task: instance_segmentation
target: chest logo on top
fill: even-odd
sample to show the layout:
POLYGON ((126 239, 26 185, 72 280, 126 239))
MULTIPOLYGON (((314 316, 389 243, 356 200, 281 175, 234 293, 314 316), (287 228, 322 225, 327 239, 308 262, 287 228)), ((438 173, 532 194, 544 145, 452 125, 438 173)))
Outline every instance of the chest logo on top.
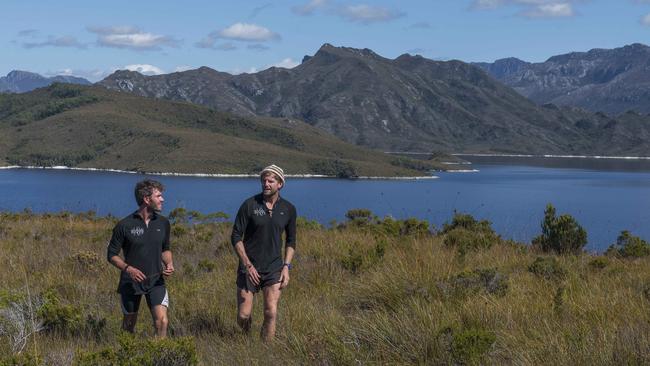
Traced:
POLYGON ((253 211, 255 216, 265 216, 266 212, 265 211, 262 207, 258 207, 253 211))
POLYGON ((131 229, 131 231, 130 231, 133 236, 138 236, 138 237, 143 235, 144 233, 144 228, 138 226, 131 229))

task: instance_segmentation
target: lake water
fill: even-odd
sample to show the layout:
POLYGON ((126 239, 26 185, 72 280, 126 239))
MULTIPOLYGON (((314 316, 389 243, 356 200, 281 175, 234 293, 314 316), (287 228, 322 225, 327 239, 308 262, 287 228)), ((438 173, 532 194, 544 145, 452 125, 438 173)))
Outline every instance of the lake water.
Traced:
MULTIPOLYGON (((349 180, 327 179, 289 179, 281 194, 296 205, 299 215, 327 224, 332 220, 342 221, 346 212, 353 208, 367 208, 380 216, 390 215, 397 218, 415 217, 427 220, 437 228, 450 219, 455 211, 472 214, 475 218, 491 220, 496 231, 504 237, 527 242, 540 233, 540 225, 546 203, 552 203, 559 213, 570 213, 588 231, 588 250, 601 251, 614 242, 621 230, 629 230, 635 235, 650 241, 650 162, 579 159, 555 159, 464 157, 475 162, 467 168, 479 170, 471 173, 437 173, 440 179, 420 180, 349 180)), ((19 211, 28 208, 36 212, 82 211, 95 210, 99 215, 111 214, 121 217, 134 210, 133 186, 144 175, 83 171, 27 169, 0 170, 0 211, 19 211)), ((206 213, 221 211, 233 216, 244 199, 260 191, 258 180, 254 178, 211 178, 156 176, 166 185, 164 213, 177 206, 206 213)))

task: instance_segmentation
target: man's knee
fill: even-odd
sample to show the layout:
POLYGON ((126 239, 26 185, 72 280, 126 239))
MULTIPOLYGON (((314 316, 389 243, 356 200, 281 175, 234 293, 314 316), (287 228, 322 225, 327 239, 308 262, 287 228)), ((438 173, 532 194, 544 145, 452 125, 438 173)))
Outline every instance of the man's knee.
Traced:
POLYGON ((277 307, 266 307, 264 310, 264 314, 265 320, 275 320, 277 316, 277 307))
POLYGON ((168 319, 167 315, 163 315, 156 317, 154 320, 155 325, 157 329, 166 329, 168 325, 168 319))

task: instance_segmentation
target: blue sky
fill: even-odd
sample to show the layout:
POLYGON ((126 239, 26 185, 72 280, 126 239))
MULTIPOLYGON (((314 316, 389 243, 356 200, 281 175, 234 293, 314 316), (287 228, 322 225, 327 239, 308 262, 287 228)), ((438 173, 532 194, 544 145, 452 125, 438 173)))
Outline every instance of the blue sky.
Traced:
POLYGON ((49 1, 19 0, 3 0, 0 15, 0 42, 3 51, 0 60, 0 76, 16 69, 37 72, 44 75, 67 74, 81 76, 95 82, 117 69, 130 68, 147 74, 166 73, 204 66, 231 73, 254 72, 273 66, 293 67, 299 63, 304 55, 313 55, 323 43, 356 48, 369 48, 385 57, 394 58, 404 53, 418 54, 436 60, 458 59, 469 62, 488 61, 511 56, 536 63, 558 54, 595 48, 613 48, 636 42, 650 44, 650 0, 481 0, 363 1, 349 0, 223 1, 189 0, 180 1, 116 0, 99 2, 70 0, 49 1))

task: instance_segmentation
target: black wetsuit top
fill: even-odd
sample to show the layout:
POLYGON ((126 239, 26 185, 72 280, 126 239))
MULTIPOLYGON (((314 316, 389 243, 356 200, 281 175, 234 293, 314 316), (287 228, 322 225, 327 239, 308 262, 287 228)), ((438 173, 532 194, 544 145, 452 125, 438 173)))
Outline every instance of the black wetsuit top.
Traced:
MULTIPOLYGON (((266 206, 261 193, 244 201, 237 214, 234 224, 231 237, 231 242, 234 247, 239 241, 243 241, 246 254, 259 273, 270 273, 282 269, 283 263, 281 250, 282 246, 282 232, 286 231, 286 242, 285 246, 295 248, 296 242, 296 208, 288 201, 279 197, 271 211, 266 206)), ((240 260, 239 271, 245 270, 240 260)))
POLYGON ((147 279, 140 284, 136 284, 125 271, 121 273, 118 289, 118 293, 125 285, 133 286, 136 293, 144 293, 153 287, 164 284, 161 259, 162 252, 170 250, 170 223, 164 216, 154 213, 151 217, 148 227, 137 211, 122 219, 114 228, 107 250, 107 260, 123 251, 125 262, 143 272, 147 279))

